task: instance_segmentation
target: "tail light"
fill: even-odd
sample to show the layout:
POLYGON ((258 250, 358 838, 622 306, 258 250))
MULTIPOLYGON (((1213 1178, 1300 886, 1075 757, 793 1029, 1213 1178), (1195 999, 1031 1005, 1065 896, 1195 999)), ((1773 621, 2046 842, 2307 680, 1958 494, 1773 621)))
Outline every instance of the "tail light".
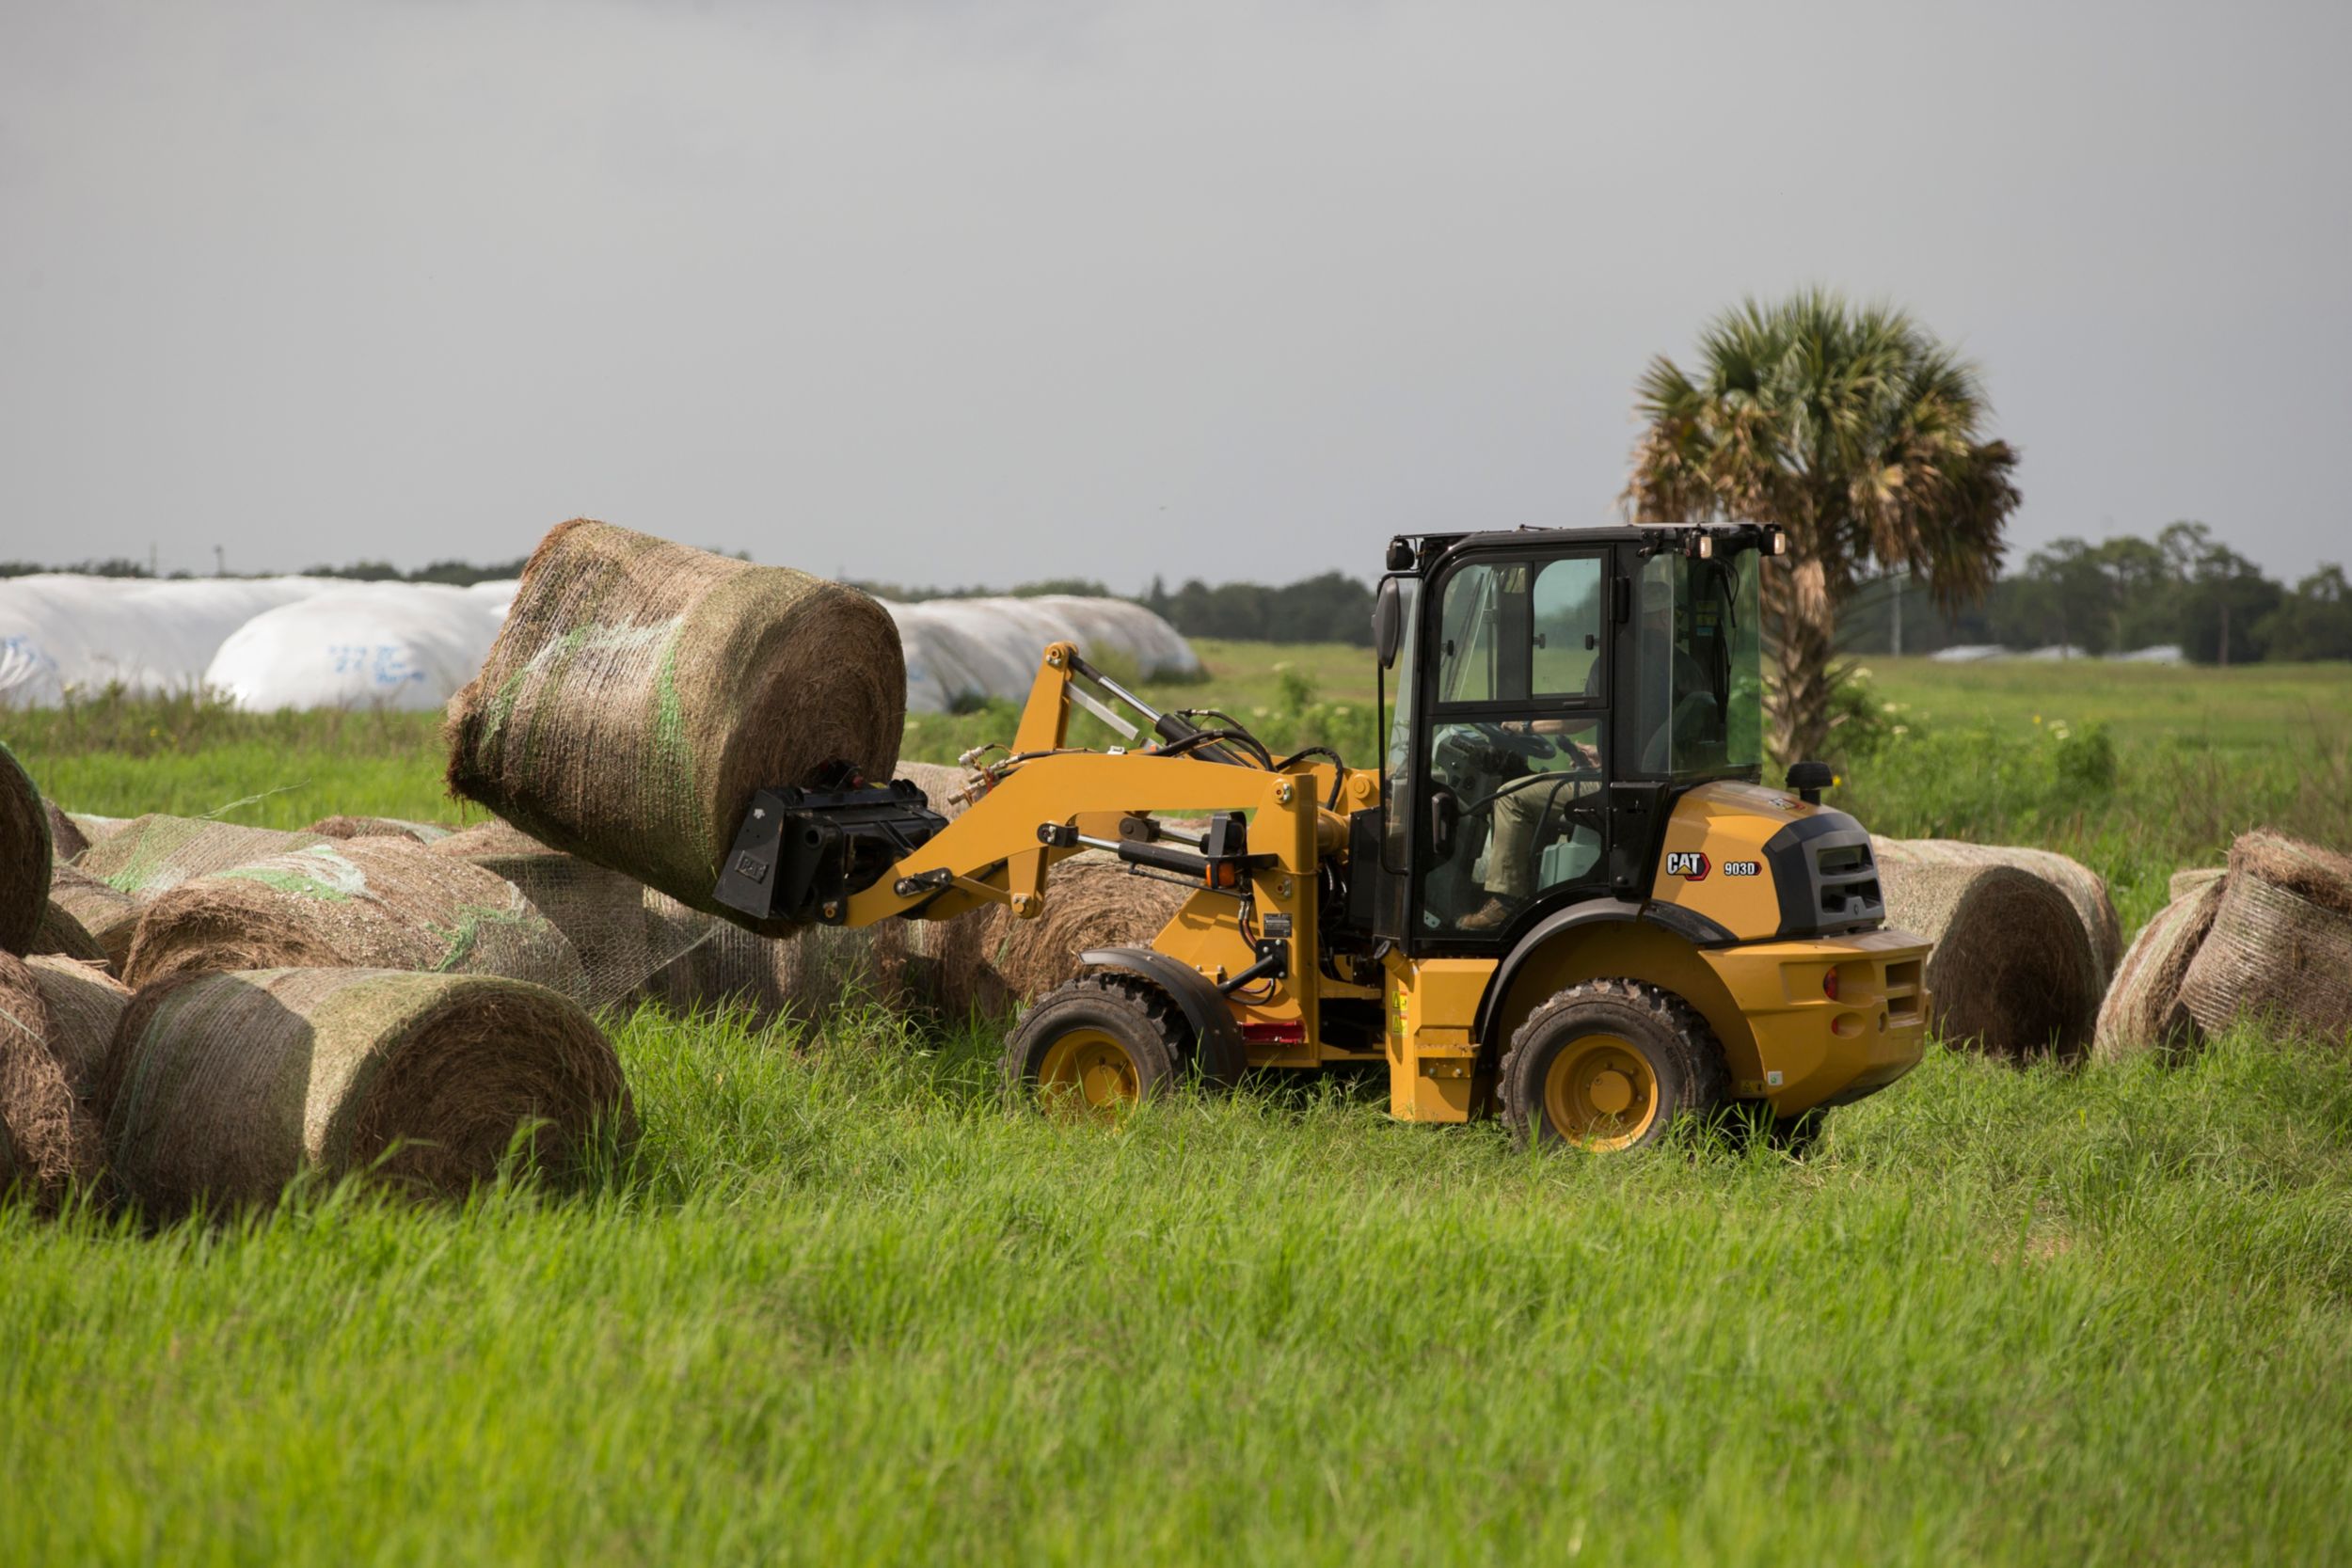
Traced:
POLYGON ((1838 971, 1833 966, 1826 972, 1822 984, 1823 992, 1826 998, 1834 1002, 1840 998, 1840 988, 1838 971))

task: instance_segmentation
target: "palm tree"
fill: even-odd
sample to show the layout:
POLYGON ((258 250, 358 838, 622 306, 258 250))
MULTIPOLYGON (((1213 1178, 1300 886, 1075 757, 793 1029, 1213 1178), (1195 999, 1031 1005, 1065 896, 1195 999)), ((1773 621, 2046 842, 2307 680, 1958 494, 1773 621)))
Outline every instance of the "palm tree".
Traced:
POLYGON ((1770 308, 1752 299, 1712 321, 1702 335, 1696 379, 1661 355, 1637 383, 1637 405, 1645 421, 1624 499, 1638 521, 1667 523, 1732 520, 1778 524, 1788 535, 1788 556, 1766 570, 1763 593, 1769 648, 1778 672, 1766 699, 1772 751, 1785 763, 1818 754, 1827 736, 1838 672, 1833 660, 1836 612, 1869 566, 1910 569, 1948 610, 1981 596, 1999 570, 2004 524, 2020 499, 2010 478, 2017 455, 2006 442, 1982 438, 1990 409, 1979 372, 1902 312, 1885 305, 1856 308, 1834 293, 1816 288, 1770 308))

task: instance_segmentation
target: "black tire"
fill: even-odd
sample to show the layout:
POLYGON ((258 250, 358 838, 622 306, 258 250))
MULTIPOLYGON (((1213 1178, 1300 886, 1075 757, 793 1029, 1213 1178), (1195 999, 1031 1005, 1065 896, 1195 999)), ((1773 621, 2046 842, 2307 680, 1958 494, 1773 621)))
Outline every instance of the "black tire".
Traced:
POLYGON ((1500 1074, 1504 1117, 1520 1138, 1606 1151, 1649 1147, 1663 1138, 1672 1125, 1687 1117, 1713 1118, 1726 1103, 1731 1083, 1720 1043, 1701 1015, 1682 998, 1653 985, 1624 978, 1604 978, 1567 988, 1539 1006, 1514 1034, 1500 1074))
POLYGON ((1131 974, 1099 973, 1081 976, 1048 993, 1034 1006, 1009 1039, 1002 1064, 1008 1088, 1017 1093, 1066 1099, 1073 1107, 1108 1111, 1120 1102, 1137 1102, 1167 1091, 1186 1070, 1191 1029, 1171 999, 1159 988, 1131 974))

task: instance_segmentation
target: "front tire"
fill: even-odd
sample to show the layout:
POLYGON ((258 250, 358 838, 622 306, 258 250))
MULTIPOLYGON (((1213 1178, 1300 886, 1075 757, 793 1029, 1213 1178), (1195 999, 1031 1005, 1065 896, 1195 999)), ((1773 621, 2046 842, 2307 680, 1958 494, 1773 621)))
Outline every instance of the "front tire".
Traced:
POLYGON ((1166 1091, 1181 1075, 1188 1053, 1189 1029, 1170 998, 1148 981, 1122 973, 1084 974, 1049 993, 1034 1006, 1009 1040, 1002 1065, 1008 1087, 1073 1110, 1101 1114, 1115 1112, 1166 1091))
POLYGON ((1720 1044, 1701 1015, 1685 1000, 1661 988, 1627 978, 1591 980, 1561 991, 1534 1010, 1514 1035, 1500 1075, 1505 1118, 1521 1138, 1611 1153, 1656 1144, 1682 1117, 1712 1118, 1726 1102, 1730 1080, 1720 1044))

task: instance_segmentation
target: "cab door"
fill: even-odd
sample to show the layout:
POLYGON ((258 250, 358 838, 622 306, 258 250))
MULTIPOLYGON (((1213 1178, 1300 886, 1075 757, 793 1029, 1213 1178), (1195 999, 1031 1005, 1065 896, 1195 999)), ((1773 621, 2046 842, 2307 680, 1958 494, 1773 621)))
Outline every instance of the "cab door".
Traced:
POLYGON ((1612 589, 1607 550, 1589 548, 1539 552, 1481 552, 1450 563, 1432 581, 1423 612, 1418 675, 1422 711, 1418 741, 1409 949, 1416 954, 1491 954, 1550 909, 1605 891, 1608 878, 1612 589))

